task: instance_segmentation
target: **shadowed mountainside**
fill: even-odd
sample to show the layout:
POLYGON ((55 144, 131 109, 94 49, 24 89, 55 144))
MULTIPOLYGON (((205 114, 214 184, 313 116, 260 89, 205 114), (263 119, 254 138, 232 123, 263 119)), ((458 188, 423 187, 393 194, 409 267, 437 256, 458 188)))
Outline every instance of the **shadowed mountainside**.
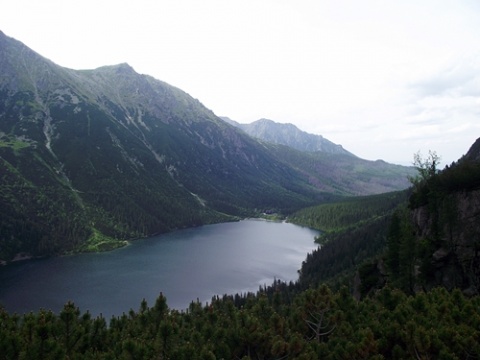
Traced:
MULTIPOLYGON (((308 160, 301 153, 289 148, 260 142, 221 120, 210 110, 181 90, 149 76, 136 73, 127 63, 90 70, 75 70, 64 68, 41 56, 20 42, 0 32, 0 172, 2 180, 0 187, 1 218, 0 259, 8 260, 21 252, 32 256, 63 253, 74 250, 95 251, 123 245, 125 239, 136 238, 181 228, 251 216, 267 210, 286 214, 336 196, 355 193, 374 193, 406 187, 409 168, 390 174, 390 186, 385 174, 373 174, 367 182, 373 184, 382 182, 381 186, 359 186, 356 181, 356 165, 352 165, 348 180, 333 186, 339 174, 308 160)), ((359 182, 364 175, 359 170, 359 182)), ((376 164, 365 162, 366 167, 376 164)))

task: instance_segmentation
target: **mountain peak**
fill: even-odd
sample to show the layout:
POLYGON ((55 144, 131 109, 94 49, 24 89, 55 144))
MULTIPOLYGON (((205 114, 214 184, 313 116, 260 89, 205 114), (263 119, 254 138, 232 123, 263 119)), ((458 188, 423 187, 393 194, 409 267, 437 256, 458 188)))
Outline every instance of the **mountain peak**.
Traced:
POLYGON ((262 118, 249 124, 230 123, 240 128, 251 136, 271 143, 285 145, 298 150, 308 152, 323 152, 327 153, 349 155, 354 155, 346 150, 340 145, 335 144, 320 135, 311 134, 301 130, 293 124, 289 123, 282 124, 266 118, 262 118))
POLYGON ((133 67, 128 64, 128 63, 124 62, 119 64, 102 66, 94 70, 100 71, 115 72, 113 73, 120 74, 137 74, 133 67))
POLYGON ((130 72, 135 72, 135 70, 127 63, 121 63, 119 64, 111 66, 119 71, 130 72))

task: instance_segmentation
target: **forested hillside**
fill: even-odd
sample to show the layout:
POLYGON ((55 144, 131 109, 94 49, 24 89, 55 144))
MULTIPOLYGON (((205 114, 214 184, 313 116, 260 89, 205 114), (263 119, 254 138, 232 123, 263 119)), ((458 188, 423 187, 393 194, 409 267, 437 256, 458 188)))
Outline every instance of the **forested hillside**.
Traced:
POLYGON ((442 286, 450 290, 458 287, 469 294, 478 294, 480 287, 480 259, 478 253, 480 238, 479 218, 480 214, 480 166, 477 141, 463 158, 440 171, 438 167, 439 157, 433 152, 425 159, 416 156, 416 164, 419 171, 418 176, 411 178, 413 188, 407 191, 342 201, 305 209, 293 214, 290 221, 325 230, 318 240, 323 246, 308 256, 302 267, 299 283, 306 287, 327 282, 335 286, 346 284, 352 288, 357 298, 387 284, 401 289, 409 294, 442 286))
MULTIPOLYGON (((304 209, 295 213, 289 217, 289 221, 298 224, 311 227, 322 231, 321 235, 315 240, 321 244, 320 248, 307 255, 306 259, 302 265, 298 285, 303 289, 316 285, 327 283, 337 289, 344 284, 351 287, 355 272, 361 267, 374 261, 387 249, 387 231, 393 212, 406 203, 408 198, 408 191, 404 191, 364 197, 355 197, 304 209)), ((380 280, 380 285, 384 285, 380 280)))
POLYGON ((0 263, 11 261, 17 257, 51 256, 80 251, 98 251, 123 246, 128 240, 188 227, 258 215, 265 211, 287 214, 332 198, 350 194, 368 194, 401 189, 407 186, 406 177, 412 169, 385 164, 377 170, 377 163, 365 161, 359 167, 354 163, 342 160, 344 167, 341 173, 328 169, 336 160, 315 160, 314 166, 298 151, 294 157, 288 148, 262 143, 223 121, 198 101, 179 89, 146 75, 139 74, 127 64, 101 67, 93 70, 75 70, 64 68, 41 56, 20 42, 0 33, 0 263), (330 185, 346 174, 348 180, 336 186, 330 185))
MULTIPOLYGON (((468 288, 439 283, 440 287, 426 286, 423 265, 438 257, 424 250, 432 245, 443 247, 454 244, 455 248, 447 248, 454 265, 465 265, 459 255, 470 253, 470 270, 474 271, 478 252, 477 244, 479 231, 476 217, 469 223, 462 222, 464 208, 478 215, 478 156, 470 152, 462 160, 440 172, 431 166, 435 161, 420 162, 419 177, 412 179, 414 186, 412 193, 402 192, 332 203, 299 212, 297 217, 331 229, 331 236, 320 250, 304 262, 299 282, 287 284, 277 281, 253 294, 239 294, 214 297, 208 305, 193 301, 185 312, 169 309, 167 299, 161 294, 151 308, 144 300, 137 310, 109 319, 93 318, 68 302, 58 315, 46 310, 24 315, 9 314, 0 309, 0 359, 22 359, 84 358, 91 359, 219 359, 223 358, 254 359, 371 359, 480 358, 480 297, 475 282, 468 283, 468 288), (455 221, 443 227, 431 220, 426 221, 428 228, 417 227, 418 198, 422 199, 420 207, 427 206, 430 219, 433 213, 441 219, 456 213, 455 221), (461 211, 444 213, 446 204, 453 204, 449 199, 457 199, 460 191, 463 203, 461 211), (330 223, 331 216, 336 210, 343 220, 330 223), (442 228, 449 230, 447 241, 442 228), (324 282, 335 284, 334 290, 324 282), (355 272, 359 282, 352 281, 355 272), (381 263, 386 263, 381 272, 381 263)), ((435 270, 448 270, 452 263, 441 257, 442 261, 435 264, 435 270)), ((476 279, 471 271, 465 279, 476 279)))
POLYGON ((408 191, 403 191, 369 196, 345 198, 341 200, 303 209, 293 214, 289 217, 289 221, 320 230, 327 234, 331 232, 338 232, 349 228, 358 227, 368 222, 389 214, 401 203, 406 201, 408 197, 408 191))

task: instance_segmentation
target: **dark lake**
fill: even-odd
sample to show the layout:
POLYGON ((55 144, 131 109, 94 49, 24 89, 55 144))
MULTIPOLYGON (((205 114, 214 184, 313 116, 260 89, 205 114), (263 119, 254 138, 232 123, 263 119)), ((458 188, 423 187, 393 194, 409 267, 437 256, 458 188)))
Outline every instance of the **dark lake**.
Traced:
POLYGON ((134 242, 129 246, 110 252, 69 256, 19 262, 0 268, 0 303, 10 312, 24 313, 42 308, 58 312, 68 300, 73 300, 83 313, 88 310, 94 316, 101 314, 108 319, 113 315, 119 315, 132 309, 137 311, 143 298, 152 306, 160 291, 166 296, 169 307, 181 310, 187 308, 191 301, 198 299, 203 303, 210 300, 214 295, 232 294, 258 290, 259 286, 269 285, 276 279, 287 281, 298 279, 297 271, 308 253, 315 248, 314 237, 319 232, 287 223, 249 219, 238 222, 218 224, 183 230, 134 242))

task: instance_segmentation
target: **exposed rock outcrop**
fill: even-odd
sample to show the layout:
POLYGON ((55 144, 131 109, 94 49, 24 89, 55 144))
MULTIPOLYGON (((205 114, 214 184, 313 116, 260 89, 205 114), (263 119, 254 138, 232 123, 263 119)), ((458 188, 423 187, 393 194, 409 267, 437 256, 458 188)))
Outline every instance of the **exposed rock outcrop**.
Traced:
POLYGON ((425 278, 424 287, 428 289, 437 286, 443 286, 448 289, 459 288, 470 294, 478 294, 480 290, 480 190, 451 193, 440 200, 434 207, 426 205, 413 210, 412 217, 416 232, 417 242, 427 241, 433 245, 430 249, 430 263, 426 265, 430 272, 425 278))

